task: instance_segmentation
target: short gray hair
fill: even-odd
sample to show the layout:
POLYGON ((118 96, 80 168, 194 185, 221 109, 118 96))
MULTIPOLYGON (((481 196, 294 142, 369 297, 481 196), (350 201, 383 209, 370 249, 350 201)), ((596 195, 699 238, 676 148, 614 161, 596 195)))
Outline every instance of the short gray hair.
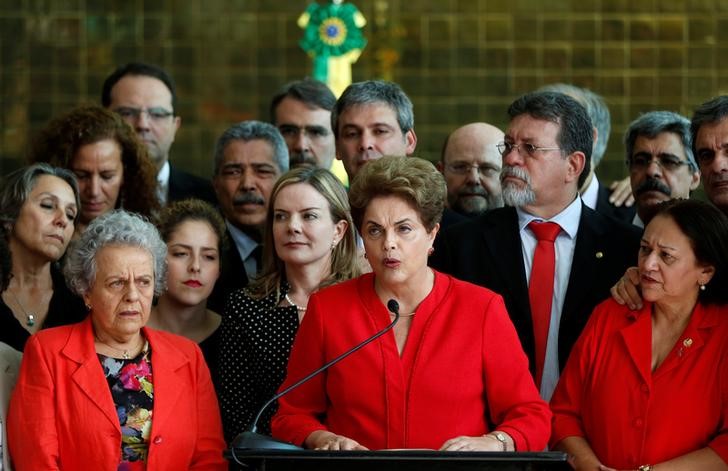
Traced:
POLYGON ((152 255, 154 270, 154 292, 157 296, 164 291, 166 283, 166 262, 167 248, 154 225, 138 214, 127 212, 123 210, 113 210, 95 218, 77 240, 73 241, 68 249, 63 269, 64 276, 70 289, 81 297, 88 292, 95 282, 97 270, 96 258, 100 250, 108 246, 125 246, 141 248, 146 250, 152 255))
POLYGON ((698 167, 693 154, 691 132, 689 119, 679 114, 668 111, 652 111, 644 114, 640 116, 631 123, 625 133, 624 140, 626 152, 626 161, 628 166, 630 164, 636 140, 640 135, 649 138, 653 138, 662 133, 669 132, 677 135, 680 139, 685 151, 689 168, 694 172, 697 171, 698 167))
POLYGON ((403 135, 414 128, 414 121, 413 104, 401 87, 395 83, 379 80, 366 81, 353 83, 346 88, 336 103, 331 113, 332 127, 335 137, 339 136, 338 122, 339 116, 347 109, 354 106, 367 105, 380 103, 388 106, 396 113, 399 126, 403 135))
POLYGON ((287 172, 289 168, 289 157, 288 148, 279 130, 273 125, 259 121, 253 120, 239 122, 227 129, 217 140, 214 151, 214 171, 213 175, 218 175, 224 156, 224 152, 229 143, 236 140, 241 140, 247 142, 254 140, 263 140, 269 143, 273 149, 275 163, 278 167, 281 173, 287 172))
POLYGON ((543 91, 549 91, 561 93, 568 95, 575 99, 586 109, 593 126, 597 129, 598 137, 593 147, 592 156, 593 167, 596 167, 602 159, 606 151, 611 130, 611 118, 609 110, 603 98, 597 94, 588 89, 569 84, 561 83, 547 84, 539 89, 543 91))
POLYGON ((54 176, 63 180, 71 187, 75 198, 76 207, 80 209, 79 190, 75 175, 69 170, 52 166, 45 163, 37 163, 16 170, 7 175, 4 179, 0 193, 0 223, 5 231, 9 233, 10 229, 15 223, 19 215, 21 208, 33 190, 39 177, 45 175, 54 176))

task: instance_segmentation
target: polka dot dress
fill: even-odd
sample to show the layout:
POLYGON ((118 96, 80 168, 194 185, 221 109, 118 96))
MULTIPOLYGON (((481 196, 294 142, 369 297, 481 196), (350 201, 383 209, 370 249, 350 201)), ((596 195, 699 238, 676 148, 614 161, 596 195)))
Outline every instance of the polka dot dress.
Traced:
MULTIPOLYGON (((238 290, 229 297, 221 325, 219 377, 220 381, 219 395, 225 438, 228 443, 249 426, 262 405, 274 395, 284 380, 291 347, 299 325, 297 311, 294 306, 278 306, 289 288, 283 285, 278 299, 275 292, 260 300, 252 299, 246 290, 238 290)), ((257 425, 259 433, 270 434, 270 420, 278 407, 274 404, 265 411, 257 425)))

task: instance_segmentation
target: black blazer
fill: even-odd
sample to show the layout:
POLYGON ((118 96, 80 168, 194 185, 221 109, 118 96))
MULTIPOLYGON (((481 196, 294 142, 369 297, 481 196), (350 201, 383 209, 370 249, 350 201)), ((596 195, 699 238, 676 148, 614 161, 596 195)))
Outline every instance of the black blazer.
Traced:
POLYGON ((216 197, 211 182, 190 173, 184 171, 176 167, 170 163, 170 173, 168 185, 168 190, 167 203, 189 198, 196 198, 207 202, 214 206, 217 205, 216 197))
POLYGON ((622 206, 618 207, 609 202, 609 198, 612 192, 612 190, 600 184, 598 193, 597 202, 595 209, 598 212, 609 217, 631 224, 636 213, 636 208, 634 205, 630 207, 622 206))
MULTIPOLYGON (((436 250, 430 260, 432 267, 456 277, 488 288, 503 296, 507 309, 516 329, 533 371, 535 349, 528 291, 516 210, 510 207, 491 210, 472 220, 453 226, 444 232, 437 242, 436 250)), ((609 296, 609 289, 624 273, 627 268, 636 264, 641 231, 630 224, 625 224, 603 216, 588 208, 582 202, 582 210, 570 275, 560 322, 559 339, 559 366, 563 368, 573 345, 581 332, 594 307, 609 296)))
POLYGON ((207 307, 218 314, 224 314, 225 304, 229 295, 235 290, 243 288, 247 286, 249 282, 249 278, 246 272, 245 267, 234 241, 229 231, 225 231, 228 243, 226 248, 221 255, 221 273, 209 298, 208 297, 207 307))

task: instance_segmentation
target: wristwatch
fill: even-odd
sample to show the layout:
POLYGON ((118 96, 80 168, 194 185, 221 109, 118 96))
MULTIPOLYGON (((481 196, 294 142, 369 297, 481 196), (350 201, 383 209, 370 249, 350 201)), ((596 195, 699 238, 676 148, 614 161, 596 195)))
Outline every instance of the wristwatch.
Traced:
MULTIPOLYGON (((494 431, 489 434, 488 435, 494 438, 500 442, 502 446, 502 451, 507 451, 507 447, 508 443, 506 436, 504 433, 498 431, 494 431)), ((646 470, 649 471, 651 470, 646 470)))
POLYGON ((639 466, 638 470, 641 471, 652 471, 653 469, 652 465, 646 464, 647 465, 643 465, 639 466))

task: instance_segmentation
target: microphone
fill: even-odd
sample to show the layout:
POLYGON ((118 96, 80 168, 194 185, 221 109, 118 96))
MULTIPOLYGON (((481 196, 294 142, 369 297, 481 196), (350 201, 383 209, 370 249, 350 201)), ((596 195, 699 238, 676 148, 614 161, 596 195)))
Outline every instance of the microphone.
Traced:
POLYGON ((277 400, 324 371, 383 335, 394 327, 400 318, 399 305, 396 300, 390 299, 387 303, 387 309, 394 314, 394 319, 386 327, 349 350, 341 354, 306 376, 276 394, 261 407, 249 428, 240 434, 233 440, 231 448, 232 455, 237 464, 242 464, 235 455, 235 450, 302 450, 302 448, 285 441, 278 440, 262 434, 257 433, 257 425, 264 411, 277 400))

